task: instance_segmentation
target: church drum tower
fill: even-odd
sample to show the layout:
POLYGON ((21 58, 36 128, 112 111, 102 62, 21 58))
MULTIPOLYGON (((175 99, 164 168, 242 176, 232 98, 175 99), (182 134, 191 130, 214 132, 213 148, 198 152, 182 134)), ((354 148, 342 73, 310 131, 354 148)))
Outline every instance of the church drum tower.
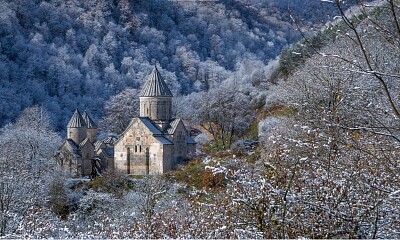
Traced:
POLYGON ((161 129, 159 130, 163 130, 168 126, 171 119, 172 111, 172 98, 173 96, 167 85, 163 80, 157 68, 155 67, 152 72, 149 78, 145 83, 141 91, 139 96, 140 102, 140 117, 147 117, 153 121, 161 129))

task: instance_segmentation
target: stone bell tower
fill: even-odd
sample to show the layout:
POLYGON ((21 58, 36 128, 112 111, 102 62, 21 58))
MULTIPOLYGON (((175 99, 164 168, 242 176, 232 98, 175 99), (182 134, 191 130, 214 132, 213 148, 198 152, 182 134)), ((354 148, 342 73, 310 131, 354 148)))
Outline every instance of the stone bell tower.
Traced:
POLYGON ((86 124, 87 128, 87 137, 92 143, 96 142, 97 128, 97 126, 86 111, 85 110, 82 116, 86 124))
POLYGON ((79 111, 77 107, 67 126, 67 139, 71 139, 72 140, 77 144, 78 144, 84 140, 87 136, 87 126, 85 121, 79 111))
POLYGON ((142 89, 139 95, 140 101, 140 117, 147 117, 151 119, 161 130, 163 130, 168 126, 171 119, 172 111, 172 98, 173 96, 167 85, 161 76, 156 66, 152 72, 148 79, 144 84, 142 89))

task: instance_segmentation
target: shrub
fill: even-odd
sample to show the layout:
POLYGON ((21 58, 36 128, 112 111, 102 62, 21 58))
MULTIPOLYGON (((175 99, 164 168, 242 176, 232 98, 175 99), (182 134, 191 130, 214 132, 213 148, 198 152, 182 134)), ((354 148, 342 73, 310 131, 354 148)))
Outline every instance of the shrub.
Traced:
POLYGON ((67 192, 65 188, 64 181, 65 179, 61 177, 57 177, 52 180, 49 185, 49 202, 50 208, 52 211, 63 219, 66 219, 69 213, 68 206, 68 199, 67 192))
POLYGON ((205 169, 202 175, 202 187, 204 188, 216 190, 216 189, 220 189, 225 187, 225 179, 224 174, 220 173, 214 173, 209 169, 205 169))
POLYGON ((95 178, 95 179, 87 183, 87 185, 96 191, 105 192, 113 194, 115 197, 119 198, 123 196, 124 192, 128 186, 128 180, 127 176, 119 171, 109 169, 100 176, 95 178))

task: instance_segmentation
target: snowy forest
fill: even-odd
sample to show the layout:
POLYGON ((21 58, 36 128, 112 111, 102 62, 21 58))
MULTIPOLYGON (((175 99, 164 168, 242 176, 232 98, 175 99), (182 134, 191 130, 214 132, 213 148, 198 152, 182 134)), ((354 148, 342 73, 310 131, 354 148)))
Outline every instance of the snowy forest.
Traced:
POLYGON ((0 237, 9 238, 400 238, 400 0, 361 1, 235 0, 193 1, 165 0, 64 1, 54 0, 0 0, 0 237), (174 114, 185 119, 204 132, 197 136, 197 154, 193 160, 162 176, 129 176, 110 170, 95 179, 74 179, 57 167, 54 157, 65 135, 66 124, 76 107, 87 110, 99 124, 104 136, 121 134, 131 118, 138 115, 138 92, 155 64, 174 95, 174 114))
POLYGON ((235 76, 250 79, 264 78, 266 66, 270 59, 274 59, 285 46, 301 39, 300 33, 290 19, 288 6, 306 34, 314 32, 335 14, 335 6, 317 1, 257 1, 233 1, 229 0, 202 3, 161 0, 79 1, 50 1, 36 0, 32 1, 2 0, 0 6, 1 17, 0 21, 0 80, 0 125, 2 126, 15 120, 23 109, 35 105, 41 105, 51 113, 51 120, 57 132, 63 130, 71 113, 77 107, 88 110, 96 121, 104 117, 104 103, 111 97, 128 88, 139 89, 154 65, 159 64, 162 74, 176 96, 207 90, 224 80, 235 76), (310 14, 311 10, 321 6, 327 14, 310 14))

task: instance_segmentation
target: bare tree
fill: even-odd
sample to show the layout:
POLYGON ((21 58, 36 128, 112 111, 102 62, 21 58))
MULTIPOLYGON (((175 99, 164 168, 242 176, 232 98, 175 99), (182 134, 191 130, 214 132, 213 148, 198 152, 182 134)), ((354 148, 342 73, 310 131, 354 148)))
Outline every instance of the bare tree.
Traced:
POLYGON ((16 228, 20 218, 26 214, 29 206, 33 206, 43 204, 43 198, 46 194, 46 190, 47 184, 51 176, 55 162, 53 156, 60 141, 59 136, 51 130, 47 115, 44 109, 36 106, 25 110, 14 125, 7 126, 1 130, 0 139, 0 169, 1 173, 0 182, 0 204, 1 224, 0 233, 3 235, 7 233, 9 228, 16 228))
POLYGON ((251 90, 246 87, 241 85, 234 80, 228 79, 221 85, 211 89, 207 92, 194 93, 181 99, 180 108, 178 114, 179 115, 201 126, 210 133, 216 146, 220 149, 229 149, 235 138, 244 134, 249 128, 255 119, 255 116, 253 111, 254 103, 252 100, 251 90))
MULTIPOLYGON (((398 120, 388 100, 388 96, 381 83, 372 75, 367 74, 344 59, 351 59, 357 64, 361 62, 353 42, 346 38, 339 38, 333 43, 320 50, 325 54, 318 54, 307 60, 303 66, 280 85, 287 90, 286 101, 294 111, 293 119, 294 123, 284 131, 280 130, 270 135, 264 150, 264 162, 278 172, 286 184, 281 187, 286 197, 282 199, 282 237, 293 237, 297 235, 308 236, 314 238, 353 237, 396 237, 396 216, 399 212, 397 200, 389 196, 400 187, 398 180, 398 160, 395 156, 398 152, 398 120)), ((381 52, 385 52, 382 43, 376 39, 375 45, 381 52)), ((397 89, 397 81, 390 81, 391 90, 397 89)), ((392 62, 384 62, 385 68, 390 70, 392 62)))
POLYGON ((170 183, 161 176, 156 176, 152 177, 148 177, 135 181, 135 190, 138 192, 140 201, 137 204, 137 208, 140 213, 140 218, 138 222, 140 231, 146 238, 161 237, 157 235, 158 231, 158 226, 160 223, 157 218, 157 207, 167 192, 170 187, 170 183))
POLYGON ((105 115, 100 122, 100 125, 102 129, 111 133, 120 134, 125 130, 132 118, 138 116, 139 104, 139 100, 138 93, 136 89, 127 88, 118 94, 111 97, 109 101, 106 102, 104 107, 105 111, 105 115))

